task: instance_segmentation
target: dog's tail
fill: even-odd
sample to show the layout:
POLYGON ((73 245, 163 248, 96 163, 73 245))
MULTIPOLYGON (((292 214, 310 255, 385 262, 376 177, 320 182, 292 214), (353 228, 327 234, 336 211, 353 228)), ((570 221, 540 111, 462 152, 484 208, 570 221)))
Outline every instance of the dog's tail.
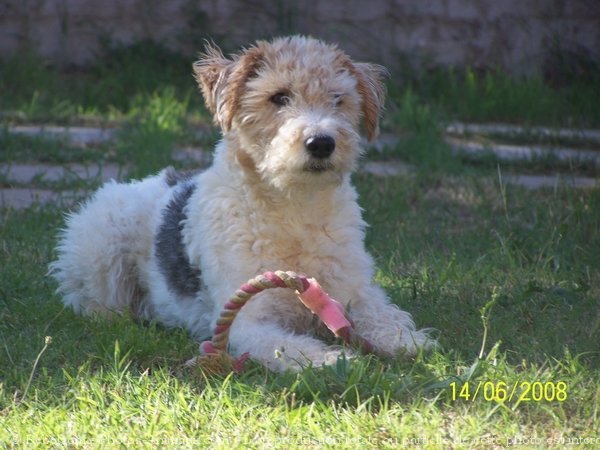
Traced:
POLYGON ((58 259, 50 264, 48 273, 58 281, 58 291, 63 297, 64 304, 73 308, 77 313, 109 315, 116 313, 131 312, 134 316, 145 318, 149 315, 146 289, 140 277, 140 266, 149 260, 152 243, 152 215, 157 198, 166 187, 163 183, 155 189, 150 186, 152 178, 137 183, 127 184, 109 183, 102 187, 91 200, 84 204, 79 212, 67 216, 66 228, 62 230, 57 248, 58 259))

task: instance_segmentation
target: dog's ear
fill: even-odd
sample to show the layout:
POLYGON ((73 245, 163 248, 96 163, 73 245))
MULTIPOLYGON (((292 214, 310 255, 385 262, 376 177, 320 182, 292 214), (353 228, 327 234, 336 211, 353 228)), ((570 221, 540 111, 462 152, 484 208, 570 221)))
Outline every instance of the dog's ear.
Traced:
POLYGON ((243 92, 245 84, 255 71, 262 57, 263 51, 258 47, 252 47, 232 60, 224 57, 220 49, 215 44, 207 43, 204 53, 200 55, 200 59, 193 65, 195 76, 203 94, 206 105, 213 116, 215 123, 221 126, 224 131, 229 131, 239 104, 239 99, 243 92))
POLYGON ((220 49, 213 43, 207 42, 205 48, 204 52, 200 54, 200 59, 193 64, 194 76, 201 90, 207 107, 209 111, 213 116, 215 123, 219 123, 217 111, 218 111, 218 100, 221 95, 227 76, 234 62, 224 57, 220 49))
POLYGON ((357 89, 362 99, 362 108, 368 140, 372 141, 379 135, 379 118, 380 114, 383 109, 385 100, 385 87, 383 80, 389 75, 386 68, 377 64, 348 62, 347 68, 357 81, 357 89))

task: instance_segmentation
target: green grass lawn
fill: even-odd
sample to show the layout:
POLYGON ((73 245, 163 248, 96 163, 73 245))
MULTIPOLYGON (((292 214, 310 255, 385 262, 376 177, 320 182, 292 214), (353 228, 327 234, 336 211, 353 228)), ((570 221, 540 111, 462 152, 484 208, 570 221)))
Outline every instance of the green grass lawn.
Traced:
MULTIPOLYGON (((402 133, 402 140, 384 157, 408 159, 416 168, 412 176, 382 178, 360 173, 354 176, 369 227, 366 244, 378 263, 377 280, 396 303, 412 313, 419 326, 435 328, 440 348, 412 359, 390 360, 367 356, 321 369, 308 368, 300 374, 273 374, 253 362, 244 373, 220 378, 182 367, 182 363, 199 352, 185 331, 138 323, 126 317, 111 321, 80 317, 63 308, 54 283, 46 274, 65 211, 55 206, 0 210, 0 447, 14 448, 324 448, 500 448, 516 444, 527 448, 600 447, 600 189, 576 190, 562 187, 532 191, 504 183, 503 174, 516 168, 491 160, 475 163, 452 156, 441 138, 438 125, 445 119, 504 120, 526 124, 600 126, 598 93, 593 81, 556 90, 538 80, 518 81, 504 76, 473 78, 437 74, 402 91, 393 84, 384 128, 402 133), (472 89, 479 89, 479 100, 453 105, 472 89), (570 104, 564 116, 543 106, 570 104), (540 95, 517 100, 534 83, 540 95)), ((19 86, 0 98, 0 107, 11 122, 119 123, 123 130, 115 142, 80 152, 48 141, 0 135, 1 162, 45 160, 59 164, 82 161, 110 161, 131 165, 133 176, 141 176, 172 162, 169 153, 174 144, 212 145, 215 136, 197 137, 192 133, 198 123, 208 122, 187 69, 174 55, 172 72, 147 76, 166 56, 157 49, 136 49, 145 57, 137 59, 117 50, 111 62, 77 75, 48 69, 34 75, 15 64, 0 63, 1 83, 19 86), (135 65, 150 60, 148 71, 135 65)), ((526 170, 548 170, 546 164, 526 170)))

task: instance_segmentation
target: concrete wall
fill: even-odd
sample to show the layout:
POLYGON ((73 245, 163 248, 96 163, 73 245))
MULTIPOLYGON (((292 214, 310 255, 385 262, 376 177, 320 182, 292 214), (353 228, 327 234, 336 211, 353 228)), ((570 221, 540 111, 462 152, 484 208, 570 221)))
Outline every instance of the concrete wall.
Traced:
POLYGON ((230 51, 259 37, 295 33, 309 34, 336 42, 355 58, 377 61, 396 69, 407 64, 418 68, 435 65, 470 66, 478 68, 503 67, 515 73, 541 72, 566 55, 588 61, 600 61, 600 0, 331 0, 327 1, 245 0, 0 0, 0 55, 8 55, 32 49, 48 60, 63 64, 84 64, 101 51, 103 42, 130 43, 146 39, 157 40, 194 58, 204 38, 210 37, 230 51))

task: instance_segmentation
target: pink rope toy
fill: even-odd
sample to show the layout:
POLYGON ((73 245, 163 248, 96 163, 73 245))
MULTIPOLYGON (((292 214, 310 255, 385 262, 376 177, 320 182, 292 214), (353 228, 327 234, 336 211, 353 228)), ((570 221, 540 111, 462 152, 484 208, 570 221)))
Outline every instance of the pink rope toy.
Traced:
POLYGON ((243 354, 240 358, 236 359, 226 353, 231 325, 241 308, 255 295, 264 290, 274 288, 287 288, 294 289, 300 300, 309 309, 320 318, 323 323, 338 337, 351 347, 357 348, 367 353, 373 352, 373 347, 368 341, 356 333, 351 322, 345 315, 343 306, 337 301, 328 296, 314 278, 309 278, 291 271, 264 272, 243 284, 227 302, 217 321, 211 340, 202 342, 200 348, 204 354, 189 361, 188 365, 198 365, 213 372, 234 371, 240 373, 243 369, 244 363, 249 357, 248 353, 243 354))

